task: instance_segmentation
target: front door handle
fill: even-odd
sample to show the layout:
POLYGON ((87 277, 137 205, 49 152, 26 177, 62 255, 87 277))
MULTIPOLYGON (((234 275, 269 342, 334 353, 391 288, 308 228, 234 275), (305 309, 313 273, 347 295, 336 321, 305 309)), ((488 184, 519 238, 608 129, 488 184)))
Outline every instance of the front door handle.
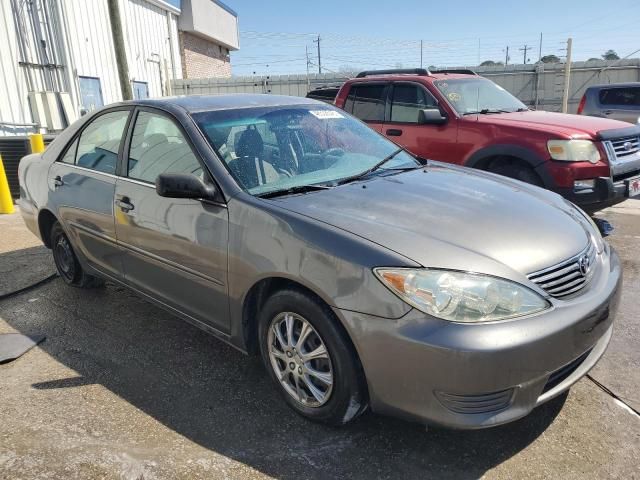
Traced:
POLYGON ((56 188, 57 187, 64 185, 64 181, 62 180, 61 176, 57 175, 53 180, 53 182, 56 188))
POLYGON ((134 205, 131 203, 129 198, 125 196, 121 199, 116 200, 116 204, 122 211, 126 213, 134 209, 134 205))
POLYGON ((403 132, 401 129, 387 129, 385 133, 389 136, 401 136, 403 132))
POLYGON ((610 110, 605 110, 603 113, 606 115, 611 115, 613 112, 610 110))

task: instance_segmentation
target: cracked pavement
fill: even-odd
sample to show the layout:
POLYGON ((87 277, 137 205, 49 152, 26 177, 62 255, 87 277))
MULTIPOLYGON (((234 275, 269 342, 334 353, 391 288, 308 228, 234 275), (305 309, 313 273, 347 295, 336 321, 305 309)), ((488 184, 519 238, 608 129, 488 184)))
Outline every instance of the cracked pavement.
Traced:
MULTIPOLYGON (((430 478, 640 478, 640 418, 585 377, 569 393, 542 406, 518 422, 493 429, 467 432, 435 429, 367 413, 350 427, 335 429, 309 423, 290 411, 271 385, 258 358, 250 358, 116 285, 82 291, 65 286, 60 278, 0 302, 0 333, 46 334, 47 340, 17 360, 0 366, 0 478, 120 478, 124 479, 205 478, 430 478)), ((640 331, 637 302, 640 295, 640 200, 630 200, 601 214, 617 228, 610 240, 624 261, 625 285, 613 338, 605 356, 590 374, 634 409, 640 410, 640 331)), ((23 225, 19 214, 0 216, 0 296, 36 282, 54 272, 50 253, 23 225)))

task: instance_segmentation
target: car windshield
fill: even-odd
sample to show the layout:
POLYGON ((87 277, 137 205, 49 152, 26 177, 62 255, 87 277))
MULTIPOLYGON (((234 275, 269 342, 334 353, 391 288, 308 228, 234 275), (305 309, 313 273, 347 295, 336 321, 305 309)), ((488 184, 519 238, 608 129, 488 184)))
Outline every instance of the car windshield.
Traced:
POLYGON ((463 79, 453 79, 441 80, 434 82, 436 86, 460 115, 479 113, 497 113, 523 111, 527 109, 525 105, 502 87, 488 80, 481 78, 467 78, 463 79))
POLYGON ((276 192, 297 191, 306 188, 324 188, 333 186, 343 181, 352 181, 360 175, 367 175, 373 169, 384 171, 418 167, 420 163, 408 153, 399 150, 397 146, 346 113, 328 105, 305 104, 307 105, 259 107, 196 113, 193 117, 200 128, 241 187, 252 195, 264 195, 276 192))

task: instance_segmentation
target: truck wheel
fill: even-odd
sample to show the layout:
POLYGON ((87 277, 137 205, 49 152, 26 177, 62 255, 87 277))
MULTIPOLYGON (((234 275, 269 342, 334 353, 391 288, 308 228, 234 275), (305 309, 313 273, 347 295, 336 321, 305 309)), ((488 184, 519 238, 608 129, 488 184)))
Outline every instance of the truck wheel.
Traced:
POLYGON ((69 285, 81 288, 93 288, 101 286, 105 283, 103 280, 94 276, 87 274, 83 269, 78 260, 71 244, 60 223, 56 221, 51 228, 50 241, 53 256, 57 271, 62 279, 69 285))
POLYGON ((350 343, 338 326, 331 310, 319 300, 310 295, 295 289, 286 289, 276 293, 268 299, 259 314, 259 336, 262 358, 268 372, 287 404, 300 415, 310 420, 336 426, 345 424, 353 420, 367 408, 366 384, 359 360, 350 343))
POLYGON ((488 171, 518 180, 540 187, 545 187, 541 179, 533 169, 527 165, 514 163, 510 164, 504 164, 493 167, 488 171))

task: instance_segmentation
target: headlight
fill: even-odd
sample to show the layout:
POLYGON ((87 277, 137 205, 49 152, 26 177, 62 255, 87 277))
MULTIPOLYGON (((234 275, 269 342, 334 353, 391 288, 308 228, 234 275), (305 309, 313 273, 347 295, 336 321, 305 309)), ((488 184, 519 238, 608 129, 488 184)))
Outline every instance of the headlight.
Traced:
POLYGON ((589 140, 549 140, 547 143, 549 153, 552 159, 564 161, 588 161, 594 164, 600 160, 600 154, 593 142, 589 140))
POLYGON ((550 303, 533 291, 523 286, 510 281, 484 275, 432 269, 376 268, 374 272, 382 282, 404 301, 423 312, 445 320, 466 323, 477 323, 503 320, 539 312, 550 307, 550 303))

